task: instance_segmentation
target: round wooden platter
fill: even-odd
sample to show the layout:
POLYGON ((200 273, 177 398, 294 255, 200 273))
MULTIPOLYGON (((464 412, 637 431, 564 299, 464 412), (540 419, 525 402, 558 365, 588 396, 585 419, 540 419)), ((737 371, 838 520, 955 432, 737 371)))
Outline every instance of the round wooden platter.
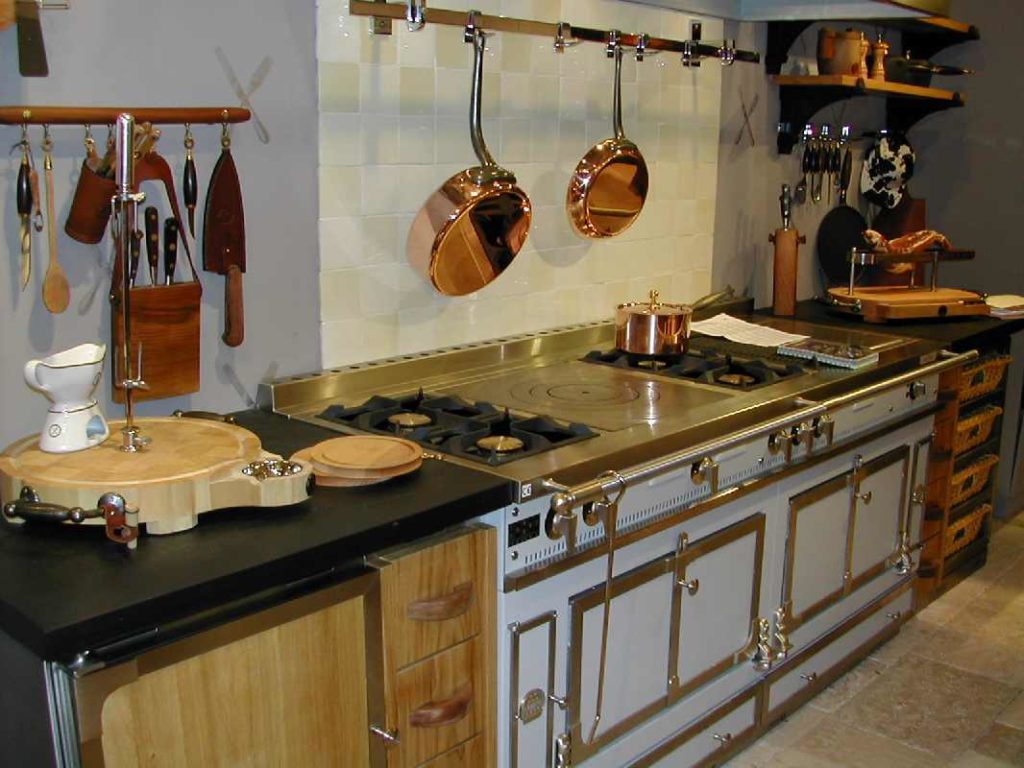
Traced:
POLYGON ((316 459, 318 444, 298 451, 290 458, 294 461, 311 464, 318 485, 333 487, 353 487, 376 484, 418 470, 423 461, 422 449, 416 446, 415 458, 404 464, 384 469, 372 469, 326 464, 316 459))
POLYGON ((355 435, 335 438, 323 441, 310 448, 310 456, 317 464, 339 470, 361 473, 379 473, 407 466, 422 459, 422 448, 414 442, 396 437, 373 435, 355 435))
MULTIPOLYGON (((142 435, 152 440, 142 452, 126 453, 120 450, 122 422, 110 422, 111 436, 103 444, 83 451, 60 454, 42 452, 38 447, 38 436, 27 437, 8 447, 0 457, 0 496, 5 502, 17 498, 23 486, 31 486, 43 501, 92 509, 103 492, 122 494, 128 504, 139 508, 139 521, 146 524, 149 533, 169 533, 195 526, 198 515, 216 509, 244 506, 280 506, 299 502, 307 498, 306 484, 313 467, 305 463, 298 474, 261 480, 241 473, 244 467, 255 460, 279 458, 262 450, 258 437, 242 427, 217 421, 182 418, 150 418, 136 420, 142 435)), ((85 521, 102 525, 103 519, 85 521)))

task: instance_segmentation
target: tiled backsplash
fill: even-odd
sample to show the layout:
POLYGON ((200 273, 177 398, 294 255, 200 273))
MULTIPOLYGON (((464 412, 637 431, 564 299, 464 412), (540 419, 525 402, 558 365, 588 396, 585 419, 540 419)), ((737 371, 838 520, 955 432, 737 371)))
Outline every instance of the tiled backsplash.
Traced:
MULTIPOLYGON (((688 71, 672 53, 624 62, 623 116, 626 135, 638 144, 649 164, 650 194, 638 222, 622 236, 606 241, 584 241, 573 234, 563 206, 568 182, 578 161, 593 144, 611 135, 612 64, 599 44, 581 44, 558 56, 545 38, 502 33, 490 38, 484 67, 483 130, 495 160, 514 171, 533 204, 534 216, 527 244, 504 274, 480 292, 459 298, 442 297, 406 263, 406 235, 416 211, 448 176, 476 164, 469 137, 468 117, 471 53, 460 28, 429 25, 413 34, 397 21, 391 37, 370 37, 368 19, 348 15, 346 0, 319 0, 318 19, 322 364, 329 366, 609 317, 618 303, 643 298, 654 287, 669 301, 690 301, 709 290, 717 176, 721 67, 713 61, 688 71)), ((687 39, 690 19, 688 15, 611 0, 474 0, 472 6, 483 12, 687 39)), ((704 19, 704 40, 722 36, 721 21, 704 19)), ((448 0, 446 7, 459 7, 466 0, 448 0)))

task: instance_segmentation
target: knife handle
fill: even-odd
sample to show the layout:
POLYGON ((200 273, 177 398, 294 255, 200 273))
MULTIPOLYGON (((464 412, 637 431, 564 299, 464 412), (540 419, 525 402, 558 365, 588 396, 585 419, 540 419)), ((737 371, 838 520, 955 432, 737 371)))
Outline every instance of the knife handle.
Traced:
POLYGON ((32 192, 30 180, 30 167, 27 160, 23 160, 20 166, 17 181, 16 194, 17 210, 20 216, 29 216, 32 211, 32 192))
POLYGON ((141 247, 140 242, 141 236, 137 230, 130 235, 130 256, 129 275, 130 283, 134 286, 136 281, 140 258, 140 251, 141 247))
POLYGON ((178 242, 178 222, 172 217, 165 219, 164 226, 164 251, 165 285, 172 285, 173 281, 176 265, 178 242))
POLYGON ((149 266, 151 285, 157 285, 159 278, 158 274, 159 256, 159 214, 155 206, 148 206, 144 212, 146 240, 147 261, 149 266))
POLYGON ((225 326, 222 339, 227 346, 236 347, 242 344, 244 337, 244 319, 242 281, 242 272, 238 264, 231 264, 226 272, 225 293, 225 326))

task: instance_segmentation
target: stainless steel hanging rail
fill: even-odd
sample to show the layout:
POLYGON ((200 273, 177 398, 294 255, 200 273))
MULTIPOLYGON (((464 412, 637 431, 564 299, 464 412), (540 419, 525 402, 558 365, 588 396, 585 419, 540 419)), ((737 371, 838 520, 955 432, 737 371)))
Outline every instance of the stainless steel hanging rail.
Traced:
MULTIPOLYGON (((654 50, 681 53, 685 64, 705 57, 719 59, 724 65, 736 62, 760 63, 760 53, 740 50, 729 44, 713 45, 696 39, 684 41, 652 37, 639 33, 620 33, 619 40, 623 46, 649 51, 654 50)), ((483 14, 477 14, 476 23, 486 30, 549 37, 554 41, 560 37, 583 41, 607 44, 608 31, 570 25, 483 14)), ((408 3, 375 2, 371 0, 350 0, 350 11, 352 15, 405 21, 409 10, 408 3)), ((417 6, 417 18, 426 23, 461 27, 465 26, 469 12, 431 7, 417 6)))

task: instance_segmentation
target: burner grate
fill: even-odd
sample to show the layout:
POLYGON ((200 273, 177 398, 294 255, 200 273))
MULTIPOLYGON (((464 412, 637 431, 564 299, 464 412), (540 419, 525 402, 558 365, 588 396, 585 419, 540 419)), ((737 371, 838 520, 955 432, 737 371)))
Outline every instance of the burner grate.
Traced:
POLYGON ((422 390, 413 396, 397 398, 375 396, 357 406, 332 405, 319 414, 320 418, 361 430, 381 434, 398 435, 433 450, 491 465, 503 464, 574 442, 594 437, 598 434, 584 424, 559 422, 547 416, 515 416, 487 402, 470 402, 456 396, 439 396, 424 394, 422 390), (399 418, 410 414, 428 418, 429 423, 409 424, 420 419, 399 418), (502 437, 511 438, 507 440, 493 440, 502 437))

